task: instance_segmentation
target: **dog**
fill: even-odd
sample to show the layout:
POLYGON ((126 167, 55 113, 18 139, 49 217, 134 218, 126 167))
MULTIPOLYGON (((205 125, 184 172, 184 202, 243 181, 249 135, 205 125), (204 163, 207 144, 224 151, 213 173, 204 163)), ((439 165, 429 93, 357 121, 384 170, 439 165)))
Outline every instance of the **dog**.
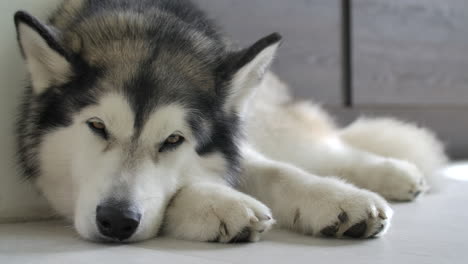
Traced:
POLYGON ((65 0, 45 24, 23 10, 14 16, 20 50, 30 77, 25 91, 17 128, 19 164, 26 179, 33 182, 59 215, 69 220, 83 239, 104 242, 136 242, 162 235, 189 240, 227 243, 257 241, 274 225, 312 236, 366 238, 382 236, 389 228, 394 213, 386 200, 411 201, 428 189, 427 178, 448 161, 443 146, 430 130, 390 118, 372 119, 362 118, 344 129, 336 126, 329 115, 315 103, 294 101, 285 85, 269 69, 282 40, 279 34, 273 33, 242 49, 233 46, 210 19, 190 0, 65 0))

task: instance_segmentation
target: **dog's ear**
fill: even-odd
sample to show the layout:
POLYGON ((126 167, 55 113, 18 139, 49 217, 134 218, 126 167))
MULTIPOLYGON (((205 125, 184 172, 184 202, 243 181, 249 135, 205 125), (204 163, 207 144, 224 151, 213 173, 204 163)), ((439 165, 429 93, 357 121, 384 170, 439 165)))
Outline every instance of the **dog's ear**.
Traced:
POLYGON ((17 36, 21 51, 26 63, 31 79, 34 93, 39 94, 43 92, 49 87, 62 84, 67 81, 72 74, 72 66, 69 61, 67 53, 61 44, 58 38, 58 32, 52 28, 42 23, 34 17, 23 11, 20 11, 16 13, 14 18, 17 32, 17 36))
POLYGON ((245 103, 253 93, 254 89, 261 83, 265 74, 268 70, 276 54, 278 48, 281 43, 281 36, 276 32, 261 39, 247 49, 235 53, 229 60, 230 68, 227 70, 230 83, 225 106, 228 111, 234 110, 235 111, 241 112, 245 103))

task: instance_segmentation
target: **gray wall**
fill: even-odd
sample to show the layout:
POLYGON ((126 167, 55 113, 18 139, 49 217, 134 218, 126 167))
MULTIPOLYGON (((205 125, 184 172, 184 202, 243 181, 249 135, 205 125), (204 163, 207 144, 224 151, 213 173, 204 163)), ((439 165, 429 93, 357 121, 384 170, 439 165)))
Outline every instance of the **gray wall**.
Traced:
POLYGON ((448 107, 468 105, 468 2, 464 0, 354 0, 352 9, 354 26, 353 36, 354 46, 354 87, 353 98, 356 105, 398 105, 448 107))

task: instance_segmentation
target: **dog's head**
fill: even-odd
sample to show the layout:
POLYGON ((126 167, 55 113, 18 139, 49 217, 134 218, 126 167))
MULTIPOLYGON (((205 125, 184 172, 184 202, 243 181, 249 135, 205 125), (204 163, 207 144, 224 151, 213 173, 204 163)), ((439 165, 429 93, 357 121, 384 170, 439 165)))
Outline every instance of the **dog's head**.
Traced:
POLYGON ((275 34, 265 37, 247 49, 236 51, 227 50, 221 39, 184 27, 178 31, 166 26, 159 29, 154 25, 147 28, 137 21, 130 19, 123 22, 122 17, 111 17, 101 20, 83 22, 66 33, 51 25, 46 25, 24 12, 18 12, 15 17, 19 43, 31 80, 29 106, 33 132, 42 136, 37 158, 39 175, 37 179, 38 186, 56 210, 73 221, 78 233, 85 238, 95 240, 136 241, 154 236, 161 226, 166 205, 180 186, 196 181, 221 181, 234 180, 239 157, 236 140, 239 129, 239 117, 254 89, 258 85, 272 60, 280 41, 279 35, 275 34))

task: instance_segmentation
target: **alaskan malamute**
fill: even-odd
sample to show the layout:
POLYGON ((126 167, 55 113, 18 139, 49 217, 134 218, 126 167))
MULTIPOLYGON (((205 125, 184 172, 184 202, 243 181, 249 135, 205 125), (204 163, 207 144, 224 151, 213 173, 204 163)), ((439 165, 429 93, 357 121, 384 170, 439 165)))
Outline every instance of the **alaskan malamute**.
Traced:
POLYGON ((427 189, 426 178, 446 161, 440 142, 427 130, 392 119, 361 119, 345 129, 337 129, 325 112, 313 104, 293 101, 286 87, 268 69, 281 42, 281 36, 275 33, 262 38, 248 48, 234 49, 212 22, 190 0, 66 0, 45 24, 22 10, 15 15, 19 44, 30 75, 30 84, 26 89, 18 127, 18 157, 26 178, 34 182, 56 211, 71 221, 79 234, 86 239, 100 241, 134 242, 164 234, 178 238, 201 241, 231 242, 256 241, 274 225, 315 236, 365 238, 382 235, 388 230, 393 212, 386 200, 411 201, 427 189))

